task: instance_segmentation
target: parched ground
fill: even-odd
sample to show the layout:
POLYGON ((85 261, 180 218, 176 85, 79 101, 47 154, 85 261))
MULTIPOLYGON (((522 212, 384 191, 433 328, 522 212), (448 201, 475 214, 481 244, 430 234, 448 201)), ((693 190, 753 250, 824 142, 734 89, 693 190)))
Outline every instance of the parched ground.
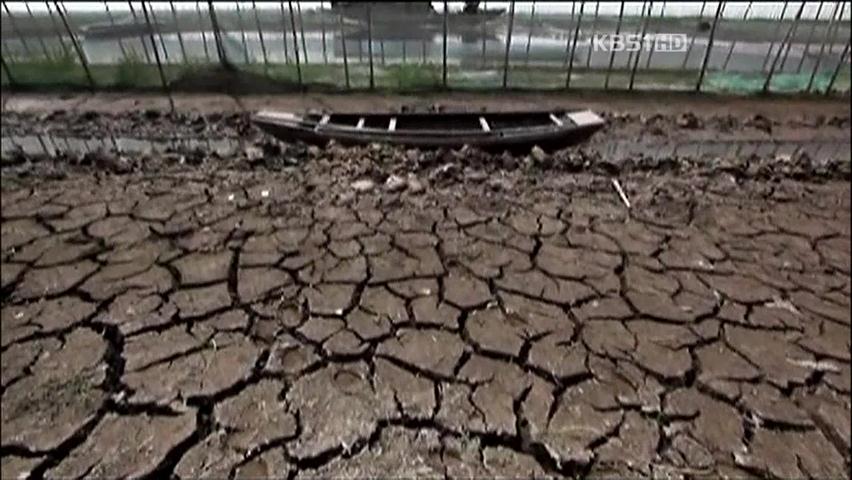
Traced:
MULTIPOLYGON (((802 159, 788 170, 738 165, 626 171, 616 177, 632 203, 628 209, 614 189, 612 175, 535 168, 535 162, 560 165, 560 154, 522 158, 514 168, 462 167, 470 152, 450 153, 406 176, 397 170, 411 152, 387 153, 395 161, 377 162, 375 150, 311 150, 303 165, 264 170, 237 164, 169 167, 159 171, 133 170, 115 175, 71 166, 48 179, 22 175, 36 159, 9 164, 2 190, 2 357, 2 477, 297 478, 328 477, 523 477, 534 476, 847 478, 850 465, 850 193, 848 158, 839 173, 821 173, 802 159)), ((287 151, 252 153, 246 157, 285 155, 287 151)))

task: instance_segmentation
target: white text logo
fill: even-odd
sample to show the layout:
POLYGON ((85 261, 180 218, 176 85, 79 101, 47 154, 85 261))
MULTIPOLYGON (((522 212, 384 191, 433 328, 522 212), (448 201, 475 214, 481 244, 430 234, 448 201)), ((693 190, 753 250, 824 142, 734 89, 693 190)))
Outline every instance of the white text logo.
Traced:
POLYGON ((658 52, 684 52, 687 48, 687 34, 667 34, 646 34, 643 39, 642 34, 603 34, 595 35, 592 40, 594 51, 617 52, 636 52, 644 50, 652 50, 658 52))

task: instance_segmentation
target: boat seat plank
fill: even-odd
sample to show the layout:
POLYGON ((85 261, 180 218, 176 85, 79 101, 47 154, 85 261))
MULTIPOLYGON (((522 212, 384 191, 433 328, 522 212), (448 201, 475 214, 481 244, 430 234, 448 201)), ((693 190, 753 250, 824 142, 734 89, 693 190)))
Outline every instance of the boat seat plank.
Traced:
POLYGON ((561 120, 552 113, 551 112, 549 116, 553 123, 560 127, 564 124, 562 120, 561 120))
POLYGON ((479 118, 479 122, 483 131, 488 132, 492 131, 491 130, 490 126, 485 118, 486 117, 480 116, 479 118))

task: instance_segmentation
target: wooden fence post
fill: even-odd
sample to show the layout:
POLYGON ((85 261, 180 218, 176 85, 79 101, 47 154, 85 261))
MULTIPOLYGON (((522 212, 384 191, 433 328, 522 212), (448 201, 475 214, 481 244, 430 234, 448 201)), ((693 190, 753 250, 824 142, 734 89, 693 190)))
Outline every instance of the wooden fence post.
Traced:
POLYGON ((841 2, 838 2, 835 6, 824 36, 820 48, 819 53, 808 83, 806 90, 806 92, 811 92, 815 78, 821 63, 824 53, 826 42, 828 42, 832 28, 836 18, 842 17, 843 11, 838 12, 841 2))
POLYGON ((211 60, 209 53, 206 36, 205 29, 206 31, 206 25, 204 25, 203 18, 200 7, 200 2, 196 1, 196 8, 197 14, 199 21, 199 28, 201 31, 202 41, 206 59, 209 64, 211 60))
POLYGON ((184 43, 178 20, 176 9, 174 5, 174 2, 170 0, 169 3, 173 18, 173 20, 179 43, 184 64, 188 62, 188 58, 186 52, 184 43))
MULTIPOLYGON (((144 35, 139 35, 139 39, 142 46, 146 61, 146 63, 151 63, 151 59, 147 48, 145 40, 144 35)), ((133 7, 132 2, 128 1, 128 5, 130 9, 131 14, 133 18, 134 26, 138 22, 138 18, 135 10, 133 7)))
MULTIPOLYGON (((643 48, 646 35, 648 24, 651 17, 651 13, 653 6, 653 2, 649 2, 648 15, 644 19, 642 26, 640 41, 643 48)), ((633 91, 635 77, 638 67, 640 60, 640 56, 641 50, 637 53, 635 61, 631 70, 628 89, 633 91)), ((650 51, 649 54, 650 57, 650 51)))
MULTIPOLYGON (((108 17, 111 26, 115 26, 114 18, 109 8, 108 2, 104 0, 105 11, 108 17)), ((126 61, 128 58, 127 53, 123 42, 121 37, 118 38, 118 43, 123 57, 126 61)))
POLYGON ((838 76, 840 71, 844 65, 845 58, 849 52, 850 48, 850 41, 848 38, 843 51, 842 52, 837 65, 828 85, 824 93, 826 96, 830 95, 832 89, 838 76))
POLYGON ((282 33, 282 40, 285 60, 285 64, 290 64, 287 42, 287 36, 286 15, 284 9, 284 1, 279 1, 281 15, 282 33))
POLYGON ((373 47, 372 30, 372 9, 370 4, 367 4, 367 22, 368 44, 369 68, 369 86, 370 90, 373 90, 375 86, 374 71, 373 47))
POLYGON ((95 83, 92 76, 83 51, 72 31, 65 15, 58 2, 54 2, 58 13, 63 24, 72 42, 73 47, 77 53, 83 67, 91 89, 94 91, 95 87, 95 83))
POLYGON ((63 35, 60 30, 53 15, 52 10, 48 1, 44 1, 45 5, 47 9, 49 18, 50 18, 53 29, 58 39, 63 52, 64 57, 68 57, 69 55, 68 47, 67 47, 63 38, 63 35))
POLYGON ((579 33, 584 11, 585 2, 581 2, 581 6, 574 33, 571 50, 570 59, 568 63, 568 70, 566 78, 566 89, 570 89, 570 85, 573 67, 576 50, 577 40, 579 33))
MULTIPOLYGON (((733 52, 737 42, 736 40, 733 40, 730 47, 722 68, 723 71, 726 71, 733 52)), ((749 2, 747 6, 744 14, 742 20, 744 22, 746 21, 750 12, 753 2, 749 2)))
POLYGON ((148 33, 150 39, 162 84, 168 98, 171 112, 175 113, 175 108, 169 85, 166 79, 160 58, 158 50, 157 51, 154 35, 154 31, 150 22, 149 14, 145 2, 141 2, 143 13, 147 27, 148 33))
POLYGON ((344 28, 343 19, 343 14, 339 12, 338 17, 338 21, 340 30, 341 38, 341 43, 343 58, 344 68, 345 82, 347 90, 351 89, 350 82, 349 67, 348 62, 348 58, 344 28))
MULTIPOLYGON (((535 1, 531 1, 531 8, 530 21, 527 39, 525 51, 525 66, 528 66, 529 62, 530 51, 531 45, 531 40, 534 28, 535 14, 535 1)), ((575 2, 572 2, 572 20, 573 18, 573 11, 575 2)), ((566 51, 567 54, 567 48, 566 51)))
POLYGON ((804 47, 803 53, 797 66, 796 73, 801 73, 802 66, 805 58, 809 52, 814 33, 815 33, 816 27, 825 2, 821 0, 816 13, 804 47))
POLYGON ((775 30, 772 38, 766 55, 764 58, 763 64, 760 71, 765 71, 769 63, 769 59, 772 53, 774 46, 774 39, 779 35, 781 26, 783 24, 784 16, 790 3, 785 1, 783 4, 782 12, 776 24, 775 30))
MULTIPOLYGON (((609 82, 612 68, 614 63, 615 53, 617 53, 613 50, 611 52, 608 66, 605 78, 604 89, 608 90, 609 86, 609 82)), ((621 3, 620 10, 615 33, 616 36, 620 34, 624 11, 625 3, 623 0, 621 3)))
POLYGON ((695 90, 699 92, 702 84, 712 51, 714 38, 719 19, 725 2, 719 2, 709 36, 707 49, 706 49, 698 81, 696 84, 695 90))
POLYGON ((511 42, 513 28, 515 9, 515 3, 513 0, 510 5, 509 19, 504 60, 502 86, 505 90, 508 86, 508 71, 511 42))
POLYGON ((267 52, 261 26, 259 19, 257 6, 254 0, 252 2, 252 8, 253 10, 261 46, 263 59, 265 68, 268 68, 268 59, 267 52))
POLYGON ((251 63, 247 45, 247 40, 245 32, 245 29, 240 9, 239 2, 235 2, 236 8, 236 12, 238 24, 240 30, 242 45, 243 47, 245 64, 248 65, 251 63))
POLYGON ((789 42, 792 43, 791 36, 796 27, 796 25, 804 10, 805 2, 802 3, 797 13, 792 26, 787 31, 779 49, 774 58, 762 89, 763 93, 767 93, 769 90, 771 79, 774 73, 780 57, 784 49, 784 45, 789 42))
POLYGON ((227 57, 222 38, 222 34, 219 25, 214 6, 212 0, 208 0, 208 9, 211 21, 212 28, 213 28, 214 39, 220 63, 223 68, 227 70, 233 70, 235 68, 227 57))
POLYGON ((17 27, 17 24, 14 17, 8 7, 5 1, 3 1, 2 5, 5 10, 10 22, 11 27, 16 37, 20 40, 24 50, 24 52, 27 57, 31 57, 32 53, 26 40, 17 27))
MULTIPOLYGON (((689 47, 687 49, 681 68, 683 70, 685 70, 687 65, 690 54, 694 46, 696 36, 693 35, 690 41, 689 47)), ((702 6, 699 15, 699 21, 703 21, 703 16, 706 8, 707 2, 702 2, 702 6)))
POLYGON ((448 55, 447 47, 448 25, 448 1, 443 1, 442 45, 442 86, 445 90, 447 87, 447 53, 448 55))
MULTIPOLYGON (((50 59, 51 56, 41 35, 36 35, 46 59, 50 59)), ((35 19, 29 4, 29 2, 24 2, 28 15, 31 21, 35 24, 35 19)))
POLYGON ((4 58, 0 54, 0 64, 2 64, 3 71, 4 70, 5 70, 7 77, 9 81, 9 85, 14 88, 17 84, 4 58))
POLYGON ((299 86, 301 89, 303 85, 300 59, 298 45, 298 41, 295 22, 295 18, 292 3, 292 1, 288 0, 288 7, 290 16, 292 37, 293 37, 294 52, 296 64, 298 81, 299 86))

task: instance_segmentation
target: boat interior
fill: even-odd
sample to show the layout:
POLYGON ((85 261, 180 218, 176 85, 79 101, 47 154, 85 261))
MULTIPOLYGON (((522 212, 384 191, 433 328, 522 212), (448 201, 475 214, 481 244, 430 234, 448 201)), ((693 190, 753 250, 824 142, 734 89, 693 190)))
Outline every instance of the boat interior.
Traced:
POLYGON ((435 131, 442 130, 463 131, 489 131, 522 128, 549 127, 562 127, 566 122, 565 112, 502 112, 480 113, 419 113, 381 114, 360 114, 342 113, 326 115, 318 114, 309 114, 303 117, 303 121, 308 124, 359 129, 375 129, 393 131, 435 131))

